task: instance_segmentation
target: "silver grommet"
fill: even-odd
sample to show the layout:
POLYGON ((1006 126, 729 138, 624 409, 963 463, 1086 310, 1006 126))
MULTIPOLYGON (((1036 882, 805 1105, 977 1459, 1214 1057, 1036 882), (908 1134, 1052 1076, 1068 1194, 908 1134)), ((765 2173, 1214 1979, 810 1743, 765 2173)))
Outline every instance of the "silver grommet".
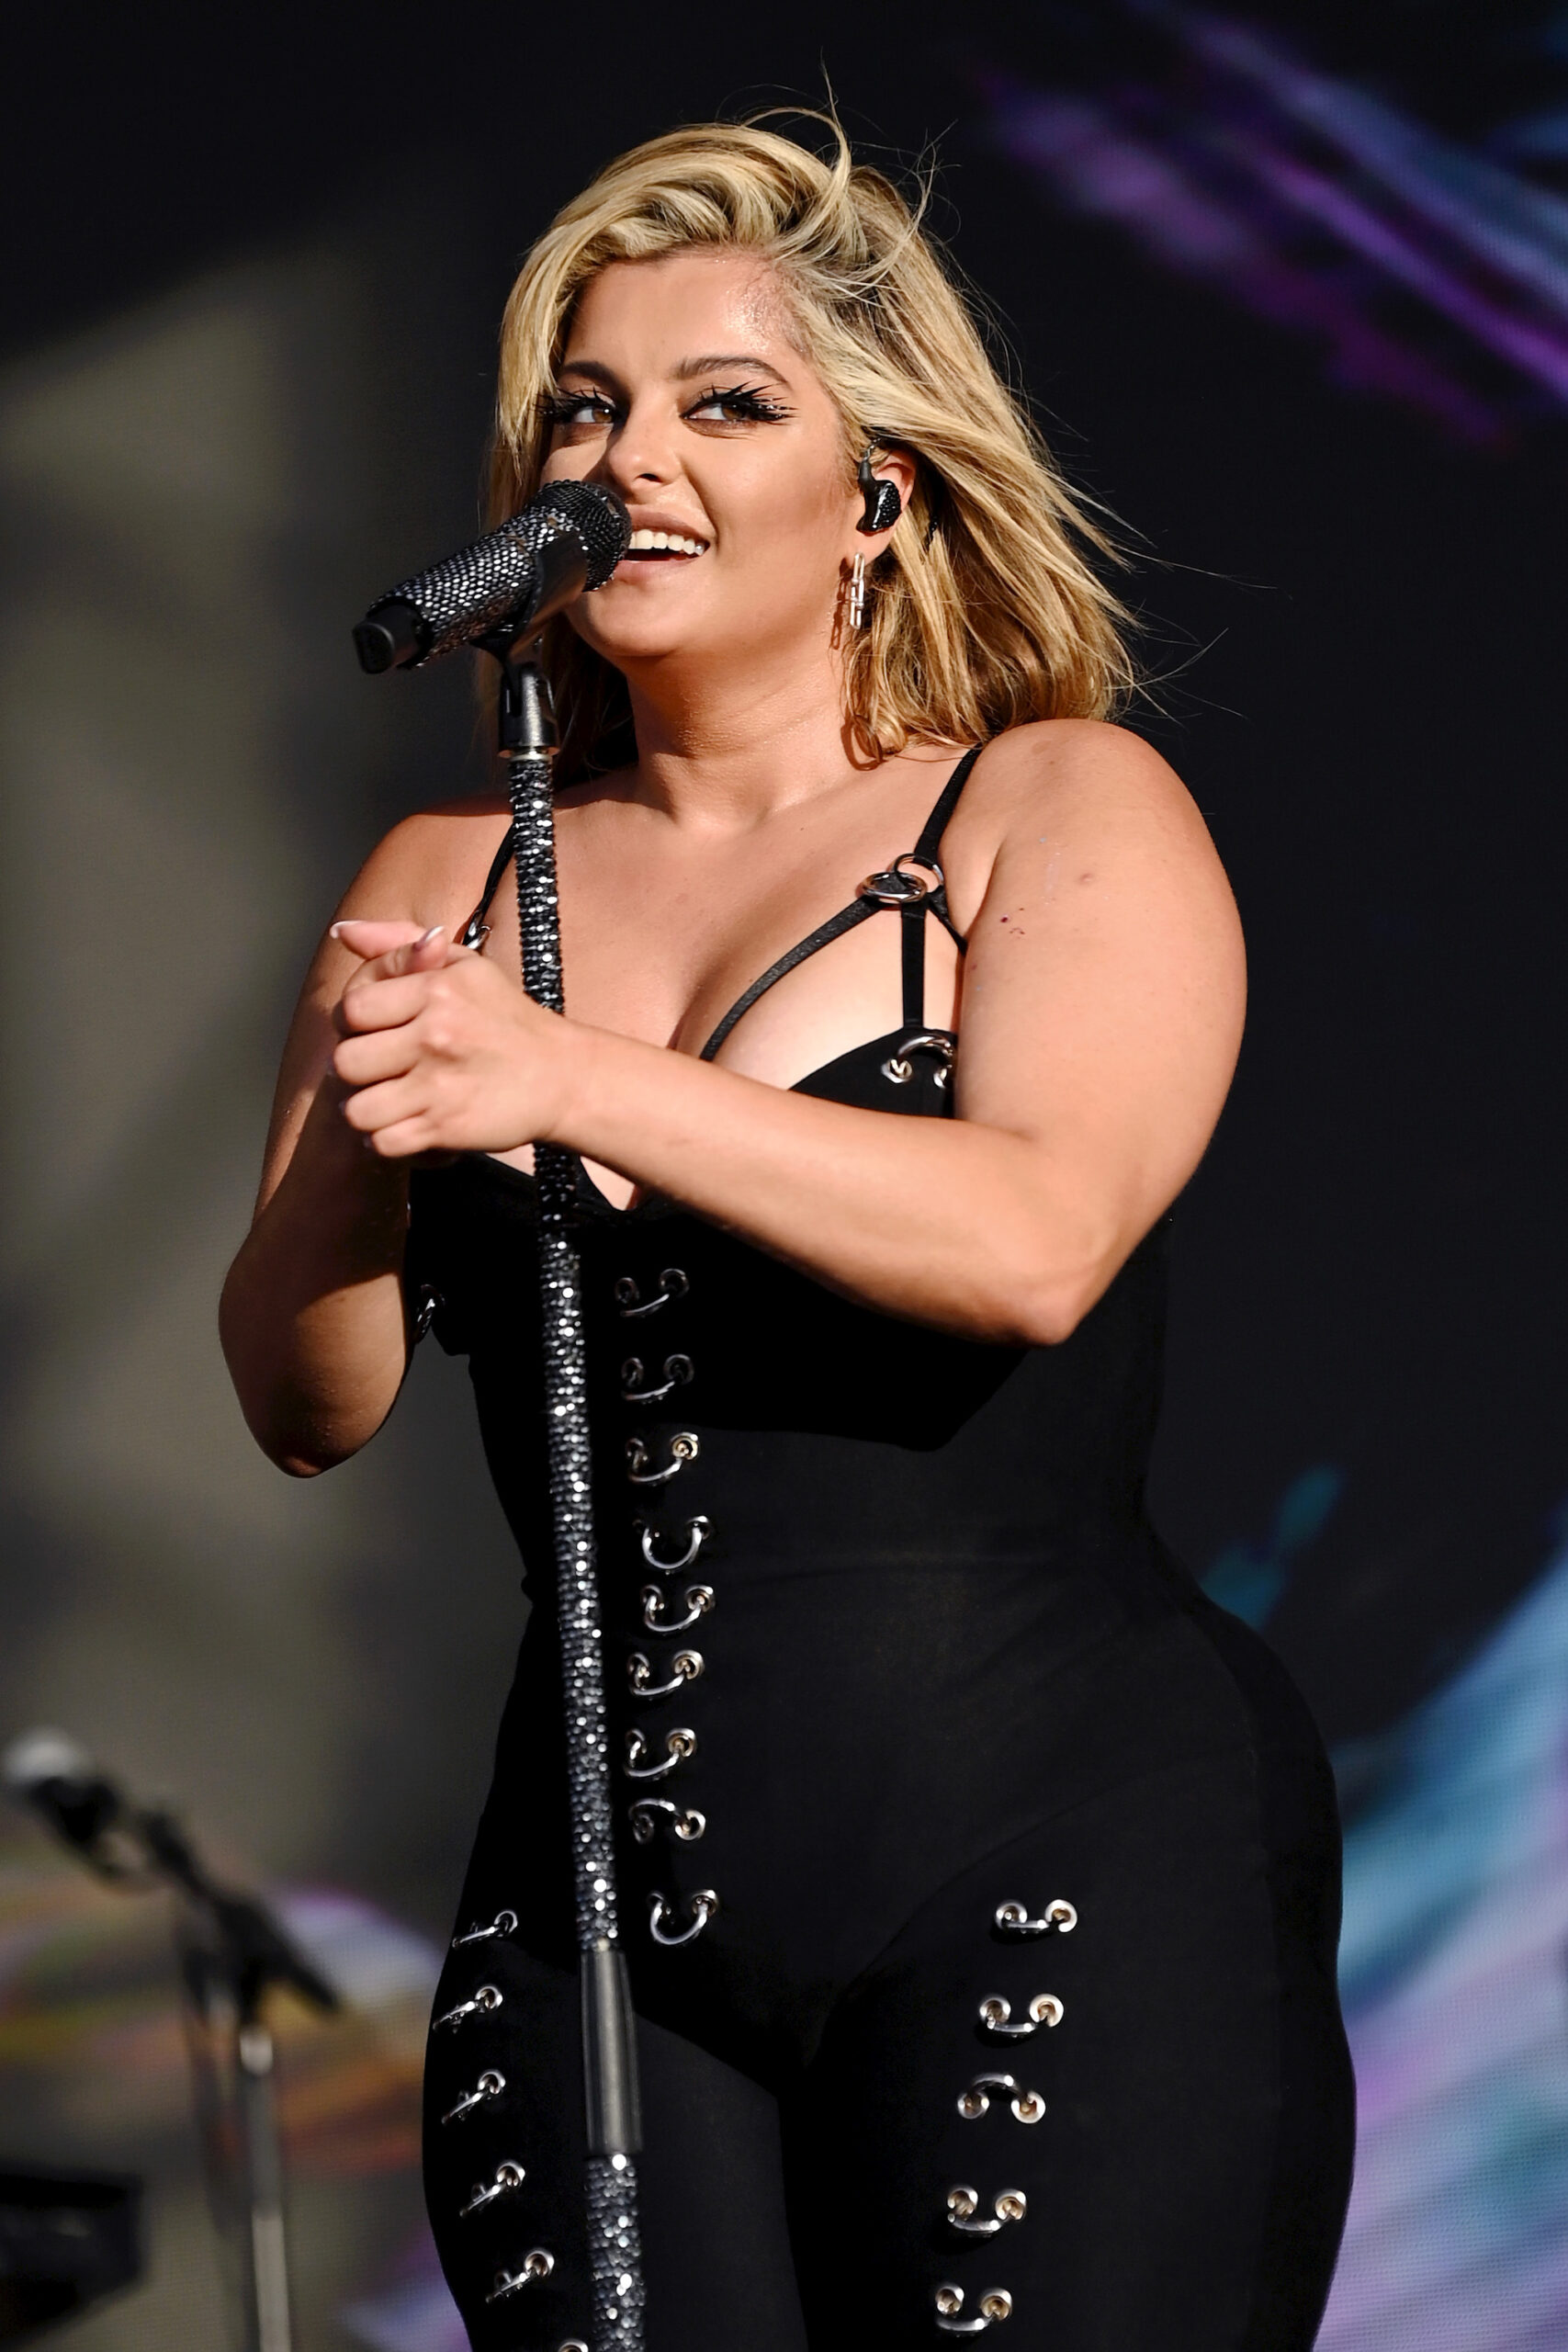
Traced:
POLYGON ((502 2005, 503 1996, 499 1988, 492 1984, 485 1984, 479 1987, 476 1994, 433 2021, 433 2030, 446 2027, 456 2027, 470 2017, 491 2013, 502 2005))
POLYGON ((502 2271, 497 2274, 493 2289, 485 2298, 486 2303, 494 2303, 529 2285, 548 2278, 555 2267, 554 2257, 543 2248, 534 2248, 527 2254, 516 2272, 502 2271))
POLYGON ((696 1753, 697 1740, 695 1732, 687 1727, 678 1727, 665 1735, 665 1758, 658 1763, 649 1765, 644 1761, 649 1752, 645 1736, 639 1730, 628 1731, 626 1736, 626 1759, 622 1769, 626 1777, 636 1781, 652 1781, 665 1778, 696 1753))
POLYGON ((683 1597, 685 1614, 676 1621, 665 1622, 662 1613, 666 1606, 666 1596, 656 1587, 644 1587, 639 1596, 642 1603, 642 1623, 651 1633, 664 1636, 673 1636, 689 1630, 715 1607, 715 1597, 712 1588, 705 1585, 687 1586, 683 1597))
POLYGON ((1002 1934, 1021 1938, 1035 1938, 1054 1931, 1064 1934, 1071 1932, 1077 1923, 1078 1916, 1074 1905, 1061 1898, 1055 1898, 1046 1905, 1043 1916, 1031 1918, 1026 1905, 1017 1901, 1007 1901, 998 1905, 995 1914, 995 1926, 1002 1934))
POLYGON ((640 1358, 634 1356, 626 1358, 621 1368, 622 1401, 628 1404, 647 1404, 662 1400, 677 1387, 690 1383, 694 1376, 694 1368, 691 1358, 683 1353, 672 1353, 664 1359, 662 1381, 658 1385, 646 1387, 637 1386, 644 1377, 645 1367, 640 1358))
POLYGON ((671 1679, 657 1684, 650 1679, 654 1670, 648 1657, 642 1653, 631 1653, 626 1661, 627 1688, 632 1695, 643 1701, 651 1701, 673 1694, 701 1677, 704 1671, 704 1660, 701 1653, 692 1649, 683 1649, 675 1653, 671 1661, 671 1679))
POLYGON ((682 1269, 671 1267, 662 1270, 659 1277, 660 1290, 645 1301, 640 1298, 637 1283, 630 1275, 618 1278, 613 1287, 613 1298, 623 1318, 637 1319, 649 1316, 688 1294, 690 1287, 689 1278, 682 1269))
POLYGON ((459 2209, 459 2218, 464 2218, 522 2185, 526 2177, 525 2166, 513 2160, 504 2160, 497 2167, 491 2183, 476 2183, 468 2202, 459 2209))
POLYGON ((1035 1996, 1029 2004, 1025 2019, 1011 2021, 1010 2003, 1001 1996, 988 1996, 979 2003, 978 2018, 982 2030, 997 2039, 1020 2039, 1031 2036, 1042 2026, 1054 2027, 1059 2023, 1065 2012, 1064 2005, 1056 1996, 1043 1993, 1035 1996))
POLYGON ((695 1808, 682 1808, 670 1800, 644 1797, 635 1801, 628 1809, 628 1819, 637 1841, 645 1844, 651 1841, 660 1822, 675 1838, 687 1843, 698 1841, 705 1834, 706 1817, 695 1808))
POLYGON ((515 1932, 518 1923, 517 1914, 510 1909, 502 1909, 489 1926, 477 1926, 453 1938, 451 1949, 455 1950, 495 1937, 506 1937, 515 1932))
POLYGON ((695 1560, 704 1544, 713 1533, 711 1522, 705 1514, 696 1514, 686 1522, 688 1539, 686 1547, 679 1558, 667 1560, 659 1556, 653 1547, 657 1531, 639 1521, 634 1522, 643 1557, 649 1567, 660 1574, 677 1574, 690 1566, 695 1560))
POLYGON ((678 1932, 670 1932, 664 1923, 675 1916, 675 1909, 662 1894, 656 1893, 649 1898, 650 1931, 655 1942, 672 1949, 694 1941, 719 1908, 719 1900, 714 1889, 704 1889, 686 1898, 686 1908, 691 1917, 691 1924, 678 1932))
POLYGON ((488 2069, 480 2076, 473 2090, 462 2096, 453 2109, 445 2113, 441 2120, 444 2125, 463 2118, 477 2108, 500 2095, 506 2088, 505 2078, 498 2070, 488 2069))
POLYGON ((700 1439, 694 1431, 679 1431, 669 1442, 670 1464, 661 1470, 649 1471, 645 1467, 649 1458, 645 1442, 636 1435, 626 1442, 626 1476, 631 1484, 645 1487, 664 1485, 675 1477, 687 1464, 696 1459, 700 1452, 700 1439))

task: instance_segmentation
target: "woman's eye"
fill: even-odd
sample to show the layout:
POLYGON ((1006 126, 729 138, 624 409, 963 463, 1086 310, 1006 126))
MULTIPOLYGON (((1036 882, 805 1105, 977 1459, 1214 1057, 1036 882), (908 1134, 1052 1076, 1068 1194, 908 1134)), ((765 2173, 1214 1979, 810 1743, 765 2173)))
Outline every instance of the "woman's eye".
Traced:
POLYGON ((774 422, 783 420, 790 413, 783 404, 761 392, 748 388, 737 388, 726 390, 715 390, 707 391, 685 412, 688 421, 732 423, 774 422))
POLYGON ((588 393, 578 394, 558 393, 549 397, 546 404, 548 419, 555 425, 589 424, 602 426, 614 424, 613 404, 602 395, 588 393))

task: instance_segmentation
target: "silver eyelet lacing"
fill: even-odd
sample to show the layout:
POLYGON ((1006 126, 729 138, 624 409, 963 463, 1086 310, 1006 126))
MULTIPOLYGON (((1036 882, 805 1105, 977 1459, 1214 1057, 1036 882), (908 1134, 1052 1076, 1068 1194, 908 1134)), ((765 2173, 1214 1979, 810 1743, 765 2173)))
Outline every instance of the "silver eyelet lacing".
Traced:
POLYGON ((459 2218, 466 2218, 522 2186, 526 2177, 525 2168, 515 2160, 504 2160, 498 2165, 491 2183, 475 2183, 468 2201, 459 2209, 459 2218))
POLYGON ((1020 1939, 1039 1937, 1052 1932, 1064 1934, 1071 1932, 1077 1923, 1078 1915, 1071 1903, 1057 1897, 1046 1905, 1043 1916, 1031 1918, 1026 1905, 1018 1901, 1008 1901, 999 1905, 995 1914, 995 1926, 1002 1935, 1020 1939))
POLYGON ((649 1567, 660 1574, 678 1574, 694 1564, 705 1543, 711 1538, 713 1532, 711 1523, 706 1515, 698 1513, 687 1521, 687 1546, 678 1558, 670 1561, 658 1555, 654 1546, 659 1531, 639 1521, 634 1522, 643 1559, 649 1567))
POLYGON ((651 1842, 661 1821, 671 1835, 683 1842, 694 1842, 705 1835, 705 1816, 695 1808, 682 1808, 670 1800, 644 1797, 634 1801, 628 1809, 628 1818, 636 1839, 642 1844, 651 1842))
POLYGON ((453 1950, 497 1937, 508 1937, 514 1933, 518 1925, 517 1914, 510 1909, 502 1909, 490 1925, 474 1927, 454 1938, 451 1944, 453 1950))
POLYGON ((659 1276, 660 1290, 645 1300, 641 1298, 636 1280, 631 1275, 620 1277, 614 1284, 613 1296, 622 1318, 638 1319, 651 1315, 687 1295, 690 1289, 689 1278, 682 1269, 671 1267, 662 1270, 659 1276))
POLYGON ((463 2119, 476 2109, 499 2096, 506 2087, 505 2076, 497 2070, 489 2068, 479 2077, 473 2090, 463 2095, 453 2108, 441 2117, 444 2125, 463 2119))
POLYGON ((668 1598, 654 1586, 643 1587, 640 1595, 643 1625, 651 1634, 666 1637, 677 1635, 691 1629, 715 1608, 715 1598, 712 1589, 705 1585, 687 1586, 682 1598, 685 1613, 678 1620, 667 1621, 663 1615, 668 1598))
POLYGON ((677 1476, 687 1464, 696 1459, 700 1452, 700 1440, 694 1431, 679 1431, 667 1442, 671 1459, 668 1466, 651 1472, 645 1467, 649 1459, 645 1441, 634 1436, 626 1441, 626 1476, 630 1483, 642 1487, 662 1486, 677 1476))
POLYGON ((497 1986, 486 1984, 480 1986, 475 1994, 434 2021, 433 2030, 447 2028, 456 2028, 473 2017, 491 2014, 503 2004, 503 1996, 497 1986))
POLYGON ((1023 2220, 1027 2211, 1027 2200, 1022 2191, 1010 2188, 1000 2191, 994 2199, 991 2216, 979 2216, 980 2194, 969 2185, 958 2184, 949 2190, 946 2199, 946 2215, 950 2227, 965 2237, 987 2238, 996 2236, 1006 2224, 1023 2220))
POLYGON ((671 1679, 657 1684, 650 1679, 654 1670, 648 1657, 643 1653, 633 1653, 626 1660, 627 1687, 632 1695, 641 1701, 651 1701, 675 1694, 687 1684, 699 1679, 704 1671, 704 1660, 701 1652, 683 1648, 671 1659, 671 1679))
POLYGON ((675 1906, 660 1892, 649 1896, 650 1929, 654 1941, 668 1948, 675 1948, 693 1942, 719 1908, 719 1898, 713 1889, 703 1889, 688 1896, 684 1903, 692 1923, 678 1932, 669 1932, 664 1923, 675 1916, 675 1906))
POLYGON ((497 2274, 494 2286, 485 2299, 487 2304, 497 2302, 529 2285, 548 2278, 555 2267, 553 2256, 542 2248, 534 2248, 525 2255, 518 2269, 513 2272, 502 2271, 497 2274))
POLYGON ((1032 1997, 1025 2018, 1013 2021, 1010 2001, 999 1996, 988 1996, 980 2002, 978 2014, 980 2026, 985 2032, 998 2039, 1016 2040, 1031 2036, 1042 2026, 1053 2028, 1059 2024, 1065 2013, 1064 2004, 1056 1996, 1042 1993, 1032 1997))
POLYGON ((955 2335, 975 2335, 1010 2317, 1013 2299, 1006 2290, 992 2289, 978 2298, 974 2317, 961 2317, 964 2301, 964 2289, 945 2281, 935 2290, 936 2324, 940 2332, 955 2335))
POLYGON ((649 1404, 661 1401, 680 1386, 689 1384, 694 1374, 691 1357, 678 1351, 665 1357, 662 1369, 662 1378, 657 1385, 640 1386, 646 1368, 640 1357, 629 1356, 621 1366, 621 1399, 627 1404, 649 1404))
POLYGON ((956 2102, 959 2114, 965 2120, 977 2120, 989 2110, 992 2094, 1008 2096, 1014 2118, 1021 2123, 1033 2124, 1041 2120, 1046 2110, 1045 2101, 1036 2092, 1024 2089, 1011 2074, 987 2072, 976 2076, 969 2086, 959 2095, 956 2102))
POLYGON ((652 1781, 665 1778, 695 1754, 697 1746, 696 1734, 689 1728, 681 1727, 665 1734, 665 1758, 654 1765, 645 1762, 649 1751, 644 1735, 638 1730, 628 1731, 626 1736, 626 1756, 622 1770, 626 1778, 638 1781, 652 1781))

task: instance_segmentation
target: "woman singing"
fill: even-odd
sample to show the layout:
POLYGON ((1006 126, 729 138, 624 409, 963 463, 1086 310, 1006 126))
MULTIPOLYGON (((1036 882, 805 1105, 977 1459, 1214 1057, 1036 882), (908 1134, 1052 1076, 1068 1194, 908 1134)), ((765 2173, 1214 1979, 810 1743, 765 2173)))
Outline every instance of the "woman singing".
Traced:
POLYGON ((224 1297, 225 1346, 250 1427, 280 1467, 308 1476, 355 1453, 387 1419, 422 1324, 469 1361, 489 1461, 528 1569, 533 1608, 437 2003, 427 2071, 427 2194, 446 2269, 477 2347, 558 2346, 587 2310, 573 1915, 547 1489, 530 1146, 577 1153, 606 1655, 647 2127, 641 2181, 653 2352, 900 2352, 1010 2323, 1022 2352, 1308 2352, 1325 2296, 1348 2187, 1351 2089, 1334 1985, 1338 1842, 1329 1773, 1304 1706, 1268 1649, 1203 1598, 1150 1529, 1142 1492, 1158 1393, 1167 1213, 1201 1159, 1226 1093, 1243 1019, 1243 953, 1227 884, 1192 801, 1143 741, 1103 722, 1129 681, 1116 607, 1082 552, 1094 540, 903 199, 881 175, 756 127, 705 126, 651 141, 607 168, 529 254, 504 317, 493 518, 565 477, 613 484, 636 534, 612 581, 550 625, 545 652, 564 724, 558 825, 567 1019, 524 996, 502 797, 443 805, 396 828, 354 881, 308 978, 284 1065, 259 1211, 224 1297), (549 2277, 508 2291, 531 2247, 554 2256, 549 2277))

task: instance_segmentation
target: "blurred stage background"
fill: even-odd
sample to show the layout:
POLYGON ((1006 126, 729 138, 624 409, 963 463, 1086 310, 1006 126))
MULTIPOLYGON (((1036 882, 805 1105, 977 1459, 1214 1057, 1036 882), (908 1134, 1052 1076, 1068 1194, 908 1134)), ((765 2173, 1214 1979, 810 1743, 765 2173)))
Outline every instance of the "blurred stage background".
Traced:
MULTIPOLYGON (((1157 1512, 1184 1556, 1282 1649, 1336 1747, 1350 1836, 1344 1978, 1364 2103, 1359 2178, 1325 2344, 1333 2352, 1541 2352, 1568 2341, 1568 1490, 1558 1130, 1567 823, 1558 555, 1568 421, 1568 8, 1481 0, 901 7, 599 11, 286 2, 242 21, 208 7, 34 12, 7 33, 17 96, 0 408, 7 1016, 3 1327, 7 1358, 0 1735, 58 1721, 141 1788, 175 1793, 227 1866, 266 1882, 357 2000, 349 2022, 290 2026, 285 2059, 305 2349, 457 2346, 422 2237, 412 2136, 423 2018, 520 1624, 514 1558, 484 1483, 460 1367, 426 1350, 392 1425, 360 1461, 293 1487, 253 1452, 225 1384, 213 1331, 217 1284, 247 1216, 275 1057, 299 971, 348 873, 387 822, 479 774, 464 672, 372 687, 355 670, 346 628, 375 590, 473 533, 496 319, 520 249, 602 158, 670 123, 833 89, 863 151, 906 164, 938 141, 937 225, 996 311, 1070 471, 1133 528, 1158 707, 1137 715, 1209 813, 1249 926, 1255 1000, 1239 1082, 1218 1139, 1182 1209, 1157 1512)), ((15 1816, 0 1824, 0 2156, 142 2170, 152 2183, 150 2278, 69 2331, 80 2352, 216 2346, 221 2340, 160 1909, 96 1890, 15 1816)))

